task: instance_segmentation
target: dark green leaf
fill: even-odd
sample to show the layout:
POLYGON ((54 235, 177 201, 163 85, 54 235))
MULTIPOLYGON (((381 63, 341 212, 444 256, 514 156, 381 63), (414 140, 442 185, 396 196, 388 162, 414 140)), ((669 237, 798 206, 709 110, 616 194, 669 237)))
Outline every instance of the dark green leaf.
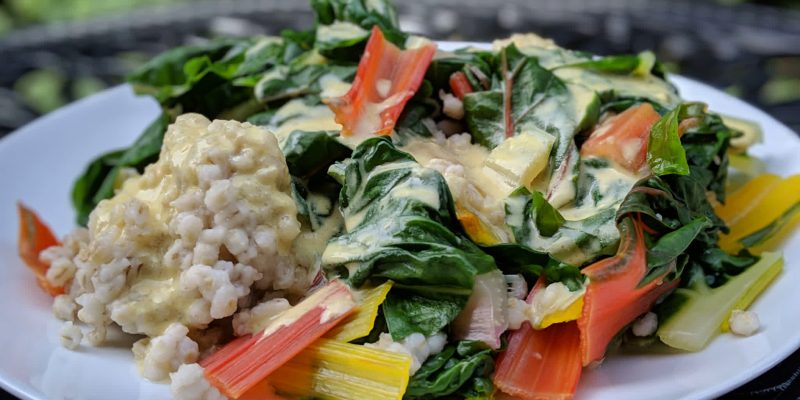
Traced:
POLYGON ((73 206, 75 208, 77 216, 77 223, 82 226, 86 226, 90 212, 98 205, 94 200, 96 194, 99 190, 103 182, 115 167, 124 150, 117 150, 105 154, 97 158, 90 163, 84 172, 76 181, 73 186, 71 197, 73 206))
POLYGON ((474 139, 485 146, 493 148, 503 141, 508 133, 515 135, 526 130, 535 129, 547 131, 560 139, 554 146, 558 160, 565 156, 567 143, 573 136, 582 118, 575 115, 572 96, 562 81, 546 69, 541 67, 535 58, 525 56, 512 45, 505 48, 498 57, 502 60, 496 74, 509 77, 505 80, 511 84, 493 90, 470 93, 464 97, 465 120, 474 139), (504 98, 510 99, 510 104, 505 103, 504 98))
POLYGON ((387 297, 382 306, 388 329, 394 339, 399 340, 413 333, 421 333, 426 336, 431 336, 443 330, 461 311, 468 299, 463 296, 450 296, 444 295, 424 296, 402 290, 392 290, 387 297))
MULTIPOLYGON (((443 56, 437 56, 431 63, 426 73, 426 79, 432 83, 435 90, 434 93, 441 89, 450 92, 449 79, 452 74, 458 71, 465 72, 468 76, 475 75, 475 69, 487 79, 490 80, 493 73, 491 65, 495 56, 490 52, 478 52, 461 49, 451 53, 447 53, 443 56)), ((473 86, 476 91, 480 91, 490 89, 484 86, 477 80, 473 86)))
MULTIPOLYGON (((322 259, 323 266, 330 273, 338 273, 357 288, 368 279, 384 280, 390 279, 396 282, 396 286, 426 298, 459 297, 466 301, 471 292, 475 276, 496 269, 493 259, 484 253, 462 234, 453 207, 452 199, 443 177, 434 170, 421 167, 411 155, 397 150, 386 137, 368 139, 357 147, 351 158, 332 166, 329 173, 343 185, 339 200, 347 231, 330 241, 322 259)), ((391 313, 397 308, 384 308, 387 322, 409 317, 391 313)), ((389 329, 395 338, 402 337, 389 329)))
POLYGON ((639 75, 646 75, 650 73, 655 63, 655 57, 652 52, 647 51, 636 55, 616 55, 603 57, 579 62, 562 66, 583 68, 601 72, 626 75, 630 74, 639 75))
POLYGON ((520 188, 513 192, 506 200, 506 223, 511 228, 516 242, 526 246, 538 252, 546 252, 556 259, 574 265, 581 265, 600 256, 613 254, 619 240, 619 233, 616 228, 615 221, 615 211, 613 207, 599 210, 594 214, 580 220, 567 220, 557 224, 558 220, 548 210, 553 207, 537 207, 535 200, 536 195, 532 195, 526 188, 520 188), (539 220, 551 222, 544 226, 548 229, 559 227, 548 236, 543 234, 538 223, 539 220), (539 212, 544 212, 544 216, 540 217, 539 212), (560 246, 553 246, 557 242, 560 246))
POLYGON ((169 122, 167 114, 162 114, 146 128, 142 134, 129 148, 105 154, 92 161, 84 172, 76 181, 72 190, 72 201, 77 213, 77 224, 85 226, 89 215, 99 202, 113 196, 118 175, 122 168, 134 168, 141 172, 145 166, 156 160, 160 152, 162 141, 169 122))
POLYGON ((490 378, 494 366, 491 351, 474 342, 463 341, 455 345, 449 345, 440 353, 428 359, 411 379, 404 398, 409 399, 431 399, 456 395, 461 398, 470 397, 481 397, 490 395, 493 389, 490 378))
POLYGON ((661 276, 666 272, 673 268, 679 275, 682 268, 678 268, 677 259, 684 254, 691 244, 703 230, 712 225, 709 219, 705 217, 699 217, 691 222, 674 231, 667 233, 660 237, 652 244, 647 248, 647 266, 648 272, 640 285, 644 285, 656 278, 661 276))
POLYGON ((203 44, 180 47, 167 51, 152 59, 132 72, 127 79, 140 94, 151 94, 159 100, 163 101, 172 96, 173 88, 187 83, 188 79, 184 71, 184 66, 189 60, 204 56, 213 59, 220 59, 239 41, 226 39, 211 41, 203 44))
POLYGON ((287 67, 285 66, 279 67, 260 81, 255 88, 256 97, 264 103, 283 102, 292 98, 311 95, 316 96, 323 92, 319 79, 328 74, 331 74, 344 81, 349 82, 354 78, 356 70, 355 65, 334 65, 297 63, 287 67))
POLYGON ((372 26, 378 26, 388 40, 399 46, 403 46, 407 35, 400 30, 394 7, 389 0, 312 0, 312 7, 315 12, 317 46, 323 54, 338 60, 358 61, 359 55, 354 49, 363 48, 372 26))
POLYGON ((331 132, 319 131, 308 132, 304 131, 293 131, 282 145, 282 149, 291 175, 302 178, 308 178, 322 171, 326 171, 331 164, 349 157, 352 151, 346 146, 340 143, 331 132))
POLYGON ((535 222, 540 233, 546 237, 552 237, 561 227, 565 223, 565 219, 561 215, 555 208, 550 205, 541 193, 541 192, 536 191, 530 194, 531 198, 531 206, 533 209, 533 213, 535 216, 535 222))

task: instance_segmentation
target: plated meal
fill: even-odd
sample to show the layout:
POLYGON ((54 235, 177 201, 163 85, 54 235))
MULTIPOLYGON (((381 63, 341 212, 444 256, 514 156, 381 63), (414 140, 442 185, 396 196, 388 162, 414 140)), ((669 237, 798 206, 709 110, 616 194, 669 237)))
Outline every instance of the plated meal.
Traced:
POLYGON ((402 399, 464 398, 531 399, 573 397, 584 369, 602 367, 609 350, 621 347, 651 348, 665 345, 683 352, 701 352, 718 335, 750 336, 765 328, 749 306, 780 274, 784 259, 777 247, 800 220, 800 175, 785 177, 769 174, 747 148, 762 139, 760 128, 744 115, 728 116, 712 113, 704 103, 683 101, 652 53, 601 57, 564 48, 533 34, 516 34, 485 49, 439 50, 435 42, 400 31, 393 6, 385 0, 312 0, 316 21, 310 31, 285 31, 278 37, 220 39, 173 49, 151 60, 128 77, 137 93, 154 97, 163 111, 130 147, 97 156, 76 180, 71 194, 78 227, 59 240, 34 211, 19 203, 19 252, 41 288, 53 296, 53 315, 63 321, 58 340, 68 349, 105 344, 111 328, 140 337, 131 348, 138 371, 149 381, 168 383, 175 399, 402 399))

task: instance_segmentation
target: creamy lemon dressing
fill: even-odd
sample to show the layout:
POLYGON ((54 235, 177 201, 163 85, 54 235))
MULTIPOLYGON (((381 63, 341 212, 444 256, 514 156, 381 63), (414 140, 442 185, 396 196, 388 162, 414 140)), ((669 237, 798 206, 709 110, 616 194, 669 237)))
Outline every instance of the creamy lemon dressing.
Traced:
POLYGON ((296 130, 309 131, 332 130, 341 130, 342 126, 335 121, 333 112, 324 104, 309 106, 301 99, 294 99, 281 106, 269 122, 269 127, 278 139, 281 144, 288 138, 289 134, 296 130))
POLYGON ((566 82, 584 86, 600 93, 613 92, 618 96, 650 99, 669 108, 677 106, 680 100, 673 87, 667 82, 648 73, 643 76, 635 76, 616 74, 602 74, 582 68, 572 67, 554 69, 554 74, 566 82))
POLYGON ((581 190, 585 197, 558 210, 566 220, 581 220, 595 214, 600 210, 610 208, 616 209, 635 183, 644 176, 634 174, 608 161, 608 165, 596 167, 584 163, 580 180, 581 190))
POLYGON ((423 166, 435 169, 442 174, 452 194, 457 207, 462 208, 474 214, 491 230, 494 237, 500 241, 510 241, 510 235, 503 221, 503 201, 517 185, 487 165, 490 152, 485 147, 470 143, 470 136, 465 134, 446 138, 442 137, 430 138, 413 138, 400 148, 411 155, 423 166))
POLYGON ((572 291, 564 284, 560 282, 554 282, 535 292, 525 313, 532 325, 535 327, 540 327, 545 319, 557 313, 565 311, 582 298, 585 292, 585 287, 581 286, 578 290, 572 291))
POLYGON ((319 82, 321 89, 320 97, 327 98, 344 96, 351 88, 352 84, 343 80, 337 75, 333 73, 328 73, 319 78, 319 82))
POLYGON ((369 36, 369 32, 358 25, 345 21, 336 21, 331 24, 327 25, 320 24, 317 28, 317 37, 332 41, 353 39, 354 38, 369 36))

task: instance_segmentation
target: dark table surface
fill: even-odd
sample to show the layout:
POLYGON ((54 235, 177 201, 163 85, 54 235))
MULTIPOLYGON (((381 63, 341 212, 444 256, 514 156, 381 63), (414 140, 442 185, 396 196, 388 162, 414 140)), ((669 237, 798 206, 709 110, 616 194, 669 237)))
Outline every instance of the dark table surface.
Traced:
MULTIPOLYGON (((800 93, 777 102, 764 95, 776 71, 787 71, 790 78, 800 79, 800 13, 745 5, 723 9, 711 3, 657 0, 597 0, 593 1, 517 0, 500 2, 488 0, 424 0, 406 3, 397 1, 405 28, 439 39, 485 41, 517 31, 535 31, 554 38, 563 46, 603 54, 626 53, 652 49, 674 70, 733 93, 758 106, 796 131, 800 131, 800 93)), ((119 55, 134 52, 150 55, 196 38, 218 34, 251 34, 275 33, 284 28, 298 29, 310 26, 312 19, 304 2, 257 0, 203 1, 167 9, 139 11, 122 16, 54 27, 34 27, 0 38, 0 54, 7 54, 0 66, 0 137, 37 117, 41 113, 23 101, 12 88, 19 77, 38 68, 56 65, 67 81, 89 75, 108 85, 118 84, 129 68, 119 55)), ((800 399, 800 350, 759 377, 726 395, 721 399, 800 399)), ((0 399, 14 399, 10 394, 0 391, 0 399)))

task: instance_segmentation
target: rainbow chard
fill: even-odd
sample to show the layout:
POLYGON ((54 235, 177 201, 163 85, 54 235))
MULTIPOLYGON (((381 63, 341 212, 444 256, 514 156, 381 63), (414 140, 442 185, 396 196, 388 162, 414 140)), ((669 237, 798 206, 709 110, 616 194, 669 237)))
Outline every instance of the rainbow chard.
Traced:
POLYGON ((483 342, 493 349, 499 348, 501 344, 500 336, 506 331, 508 324, 505 312, 508 296, 507 285, 502 273, 497 269, 489 272, 476 276, 472 293, 465 307, 453 322, 452 333, 456 340, 475 340, 483 342))
POLYGON ((343 185, 339 200, 346 232, 330 240, 322 256, 322 264, 329 274, 340 275, 356 288, 369 281, 376 282, 391 280, 395 282, 382 307, 389 331, 396 341, 416 332, 429 336, 440 331, 452 322, 466 305, 475 285, 476 277, 496 270, 494 260, 482 251, 463 234, 456 216, 451 195, 442 176, 434 170, 421 167, 410 154, 397 150, 388 138, 379 137, 366 140, 357 147, 350 158, 332 166, 329 173, 343 185))
POLYGON ((200 362, 205 369, 205 375, 209 382, 227 396, 236 399, 243 395, 347 317, 356 307, 349 287, 341 281, 334 280, 318 290, 293 307, 273 317, 265 329, 260 333, 239 337, 200 362))
POLYGON ((552 166, 541 179, 547 183, 546 199, 558 207, 572 200, 570 188, 574 188, 577 180, 579 156, 574 137, 577 132, 595 123, 599 114, 599 99, 594 92, 578 85, 568 85, 550 71, 541 66, 537 58, 525 55, 512 44, 502 50, 499 55, 495 71, 498 83, 489 90, 468 93, 464 97, 465 120, 474 140, 490 148, 495 148, 508 138, 519 135, 552 135, 552 148, 549 152, 548 165, 552 166))

